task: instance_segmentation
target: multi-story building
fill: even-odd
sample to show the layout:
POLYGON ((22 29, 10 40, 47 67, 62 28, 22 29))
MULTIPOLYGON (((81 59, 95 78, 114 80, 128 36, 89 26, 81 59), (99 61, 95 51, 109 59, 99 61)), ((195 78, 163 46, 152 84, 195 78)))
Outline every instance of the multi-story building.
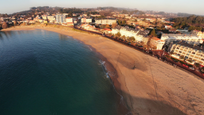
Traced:
POLYGON ((67 17, 66 20, 67 25, 73 25, 73 18, 69 17, 67 17))
POLYGON ((185 41, 186 42, 189 44, 193 45, 195 45, 193 44, 198 45, 203 42, 202 38, 195 35, 189 34, 162 34, 161 39, 162 40, 164 40, 167 44, 173 42, 185 41))
POLYGON ((69 14, 64 13, 62 14, 57 14, 56 17, 56 23, 61 23, 59 24, 66 23, 66 16, 69 14))
POLYGON ((105 24, 111 25, 116 23, 118 21, 115 19, 111 18, 107 19, 109 18, 105 19, 97 19, 95 20, 95 24, 101 25, 99 24, 103 25, 107 25, 105 24))
POLYGON ((176 43, 178 44, 173 44, 170 50, 171 54, 172 52, 171 56, 180 60, 184 60, 188 63, 191 64, 198 63, 202 65, 204 65, 204 49, 200 46, 191 45, 186 43, 176 43))
POLYGON ((202 32, 197 30, 193 30, 191 33, 199 37, 204 38, 204 32, 202 32))
POLYGON ((55 21, 55 16, 47 16, 47 20, 48 19, 50 23, 54 23, 55 21))
POLYGON ((90 18, 81 18, 81 22, 82 24, 85 23, 87 24, 92 23, 92 19, 90 18))
POLYGON ((163 47, 165 43, 164 41, 156 37, 154 37, 150 39, 150 45, 153 49, 158 50, 162 50, 163 47))
POLYGON ((112 34, 117 34, 118 32, 122 35, 120 36, 130 37, 134 37, 136 41, 138 41, 142 42, 144 37, 148 37, 147 36, 149 32, 148 30, 137 29, 133 29, 126 27, 116 26, 116 27, 112 29, 112 34))
POLYGON ((42 15, 42 19, 46 20, 47 19, 47 15, 42 15))

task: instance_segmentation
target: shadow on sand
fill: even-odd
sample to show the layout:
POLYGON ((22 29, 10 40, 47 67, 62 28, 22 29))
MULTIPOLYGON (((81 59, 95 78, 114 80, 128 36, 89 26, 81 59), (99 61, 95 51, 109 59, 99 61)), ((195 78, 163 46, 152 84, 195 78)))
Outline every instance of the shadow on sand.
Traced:
POLYGON ((187 115, 180 110, 179 109, 168 104, 167 103, 167 102, 153 100, 137 97, 135 97, 129 94, 123 92, 121 93, 125 96, 130 98, 128 99, 130 100, 126 100, 129 98, 125 98, 124 96, 123 104, 130 103, 131 107, 126 105, 126 107, 127 107, 129 111, 126 115, 187 115))

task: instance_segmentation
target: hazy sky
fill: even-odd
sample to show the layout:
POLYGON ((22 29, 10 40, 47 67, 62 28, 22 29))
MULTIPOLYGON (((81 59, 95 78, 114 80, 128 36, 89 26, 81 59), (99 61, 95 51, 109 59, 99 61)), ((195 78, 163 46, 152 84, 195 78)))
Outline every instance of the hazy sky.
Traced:
POLYGON ((90 7, 95 8, 93 7, 108 6, 119 7, 132 8, 136 8, 139 10, 147 10, 162 11, 176 13, 180 12, 184 13, 188 13, 204 15, 204 0, 0 0, 0 13, 7 13, 9 14, 15 12, 31 9, 29 8, 35 6, 50 6, 69 7, 78 7, 82 8, 83 7, 85 8, 90 7))

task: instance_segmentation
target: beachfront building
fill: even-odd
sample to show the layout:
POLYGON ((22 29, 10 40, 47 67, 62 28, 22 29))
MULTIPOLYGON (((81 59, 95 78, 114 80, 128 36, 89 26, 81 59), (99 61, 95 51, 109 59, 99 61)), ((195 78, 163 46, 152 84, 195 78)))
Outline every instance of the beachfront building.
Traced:
POLYGON ((47 19, 47 15, 42 15, 42 19, 46 20, 47 19))
POLYGON ((128 27, 126 27, 116 26, 116 27, 112 29, 112 34, 114 34, 114 35, 118 33, 122 34, 121 35, 121 36, 125 36, 126 38, 130 37, 134 37, 136 41, 142 42, 144 37, 148 37, 147 36, 149 32, 148 30, 136 29, 132 29, 128 27))
POLYGON ((74 23, 73 22, 73 18, 71 17, 67 17, 66 20, 67 25, 73 25, 74 23))
POLYGON ((200 43, 204 43, 203 42, 202 38, 195 35, 189 34, 162 34, 161 39, 162 40, 164 40, 167 44, 173 42, 185 41, 186 42, 189 44, 194 45, 199 45, 200 43))
POLYGON ((66 23, 66 16, 69 14, 66 13, 62 13, 64 14, 57 14, 56 17, 56 23, 63 24, 61 23, 66 23))
POLYGON ((55 17, 53 16, 47 16, 47 18, 50 23, 54 23, 55 21, 55 17))
POLYGON ((92 19, 90 18, 81 18, 81 23, 84 24, 88 24, 92 23, 92 19))
POLYGON ((95 20, 95 24, 100 25, 108 25, 106 24, 110 25, 118 23, 117 22, 117 20, 113 18, 106 18, 102 19, 97 19, 95 20))
POLYGON ((154 37, 150 39, 150 45, 153 49, 158 50, 162 50, 163 47, 165 43, 166 42, 156 37, 154 37))
POLYGON ((170 50, 171 54, 172 52, 171 56, 180 60, 184 60, 188 63, 193 65, 194 63, 198 63, 202 65, 204 65, 204 49, 200 46, 196 46, 185 43, 176 43, 178 44, 173 44, 170 50))

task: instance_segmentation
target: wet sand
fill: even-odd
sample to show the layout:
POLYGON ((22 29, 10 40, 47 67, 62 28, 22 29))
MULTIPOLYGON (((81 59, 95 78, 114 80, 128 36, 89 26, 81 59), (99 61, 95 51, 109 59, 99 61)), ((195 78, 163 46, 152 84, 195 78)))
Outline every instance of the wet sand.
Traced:
POLYGON ((193 115, 204 115, 204 80, 194 75, 182 70, 178 69, 159 60, 127 46, 116 42, 107 38, 97 35, 85 32, 75 31, 72 29, 61 29, 50 27, 33 27, 29 26, 27 27, 20 27, 10 28, 2 31, 21 30, 25 30, 42 29, 59 33, 66 35, 71 36, 76 39, 81 41, 86 44, 94 48, 96 52, 100 53, 106 62, 106 68, 110 71, 110 75, 116 89, 124 98, 124 100, 133 115, 180 115, 184 114, 193 115))

